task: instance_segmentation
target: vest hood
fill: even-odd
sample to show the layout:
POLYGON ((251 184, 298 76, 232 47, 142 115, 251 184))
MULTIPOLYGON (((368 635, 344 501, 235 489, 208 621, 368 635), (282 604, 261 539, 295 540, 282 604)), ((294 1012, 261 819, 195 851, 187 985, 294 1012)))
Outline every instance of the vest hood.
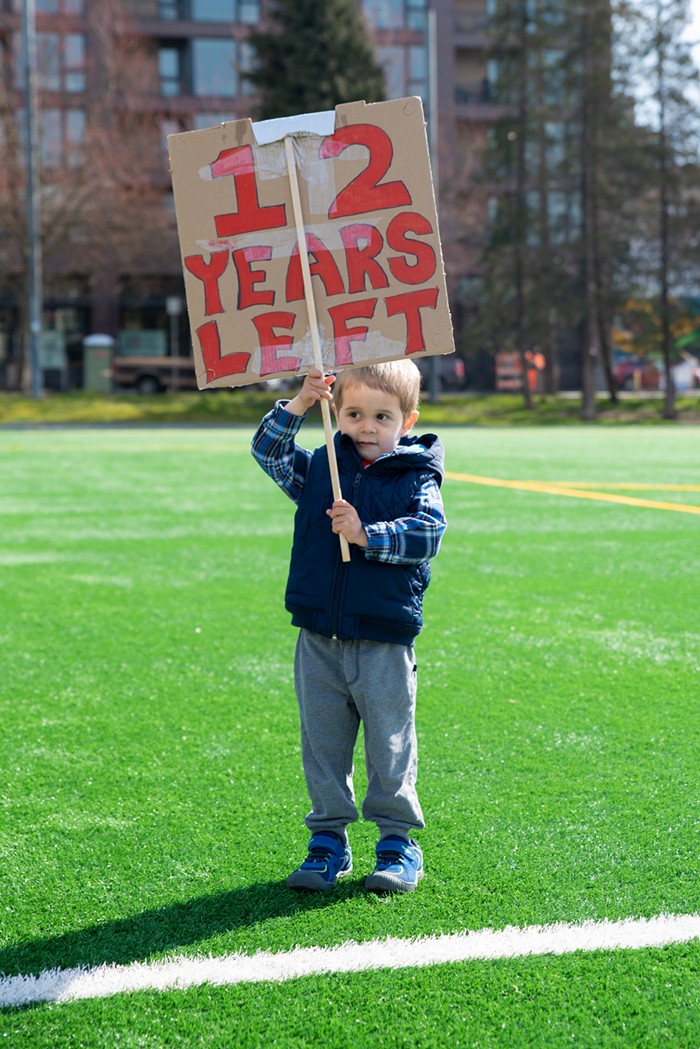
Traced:
MULTIPOLYGON (((394 451, 381 457, 372 464, 372 470, 417 470, 424 476, 431 473, 439 486, 444 479, 444 448, 438 436, 430 433, 419 436, 407 436, 402 438, 394 451)), ((362 463, 351 437, 337 432, 334 439, 337 451, 356 458, 358 464, 362 463)))

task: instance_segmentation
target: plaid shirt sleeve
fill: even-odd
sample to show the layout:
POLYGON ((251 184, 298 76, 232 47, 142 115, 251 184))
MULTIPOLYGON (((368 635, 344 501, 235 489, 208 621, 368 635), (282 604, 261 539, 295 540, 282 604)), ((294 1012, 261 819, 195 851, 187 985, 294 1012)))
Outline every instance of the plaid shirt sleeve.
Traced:
POLYGON ((284 405, 288 402, 280 401, 262 420, 252 440, 251 449, 253 456, 261 467, 294 502, 298 504, 305 485, 311 452, 298 446, 295 440, 305 416, 296 416, 286 411, 284 405))
POLYGON ((447 525, 439 487, 435 480, 429 479, 422 484, 415 496, 406 516, 391 521, 363 524, 368 541, 365 558, 396 564, 413 564, 425 562, 437 554, 442 536, 447 525))

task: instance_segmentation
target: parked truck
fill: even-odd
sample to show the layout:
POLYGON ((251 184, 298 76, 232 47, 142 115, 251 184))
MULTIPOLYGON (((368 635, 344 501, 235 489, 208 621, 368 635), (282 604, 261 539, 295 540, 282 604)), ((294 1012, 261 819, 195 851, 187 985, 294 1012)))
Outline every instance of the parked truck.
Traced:
POLYGON ((152 394, 165 391, 194 390, 198 388, 195 376, 193 358, 184 356, 118 355, 112 359, 112 381, 115 388, 131 388, 143 394, 152 394))

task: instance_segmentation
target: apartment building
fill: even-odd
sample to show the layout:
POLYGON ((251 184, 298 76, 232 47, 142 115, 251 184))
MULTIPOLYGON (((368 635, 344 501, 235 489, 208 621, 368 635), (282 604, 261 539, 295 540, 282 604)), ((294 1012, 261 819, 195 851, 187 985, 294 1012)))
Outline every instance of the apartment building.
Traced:
MULTIPOLYGON (((162 213, 172 233, 174 225, 166 155, 166 135, 255 114, 255 98, 245 74, 252 61, 249 34, 265 17, 272 0, 36 0, 39 112, 43 188, 47 194, 99 120, 127 133, 137 120, 150 130, 150 144, 140 146, 153 152, 152 176, 160 185, 162 213), (135 73, 117 85, 115 41, 121 43, 135 73)), ((446 255, 449 287, 456 292, 474 264, 474 251, 463 243, 452 203, 478 155, 478 147, 499 111, 490 94, 486 31, 491 0, 361 0, 361 6, 386 77, 387 97, 421 94, 431 125, 429 131, 444 231, 450 229, 446 255)), ((129 350, 168 354, 189 346, 180 263, 174 240, 160 236, 160 251, 115 251, 113 263, 81 269, 75 258, 54 253, 46 263, 44 307, 47 353, 64 346, 67 368, 61 382, 75 388, 83 384, 82 340, 89 333, 105 332, 129 350)), ((21 0, 0 0, 0 72, 5 114, 21 115, 23 103, 21 61, 21 0)), ((11 363, 18 351, 20 305, 11 281, 0 276, 0 388, 17 381, 11 363)))

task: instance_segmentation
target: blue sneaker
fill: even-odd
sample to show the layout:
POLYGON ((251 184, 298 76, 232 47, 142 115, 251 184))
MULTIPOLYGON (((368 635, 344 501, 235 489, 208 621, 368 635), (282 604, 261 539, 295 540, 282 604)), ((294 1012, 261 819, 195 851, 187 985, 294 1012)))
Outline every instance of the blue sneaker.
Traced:
POLYGON ((367 878, 365 882, 366 889, 376 892, 407 892, 414 891, 418 882, 423 876, 423 857, 421 849, 413 839, 407 840, 399 836, 390 835, 381 839, 376 847, 377 862, 374 870, 367 878))
POLYGON ((287 877, 287 886, 293 889, 304 889, 314 891, 328 891, 335 887, 338 878, 348 875, 352 870, 352 853, 350 847, 334 832, 320 832, 313 835, 309 843, 307 856, 303 863, 287 877))

